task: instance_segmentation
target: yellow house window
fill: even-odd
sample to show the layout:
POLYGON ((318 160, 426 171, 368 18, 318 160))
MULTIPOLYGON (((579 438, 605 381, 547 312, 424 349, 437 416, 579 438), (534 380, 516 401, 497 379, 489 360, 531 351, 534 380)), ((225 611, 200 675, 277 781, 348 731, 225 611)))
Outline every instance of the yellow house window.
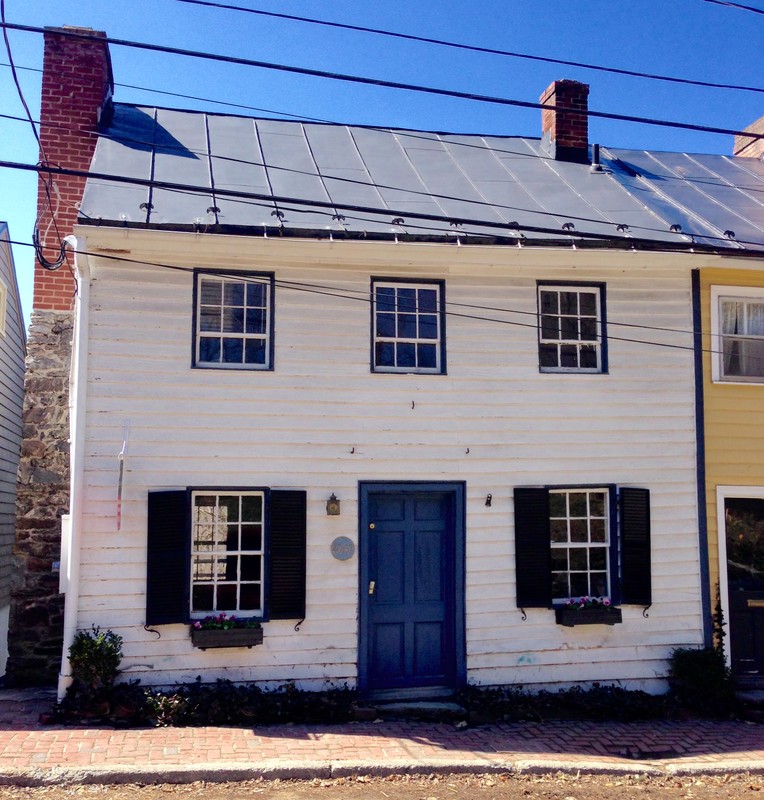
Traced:
POLYGON ((745 287, 714 287, 716 291, 714 338, 714 378, 719 381, 764 383, 764 289, 745 287))

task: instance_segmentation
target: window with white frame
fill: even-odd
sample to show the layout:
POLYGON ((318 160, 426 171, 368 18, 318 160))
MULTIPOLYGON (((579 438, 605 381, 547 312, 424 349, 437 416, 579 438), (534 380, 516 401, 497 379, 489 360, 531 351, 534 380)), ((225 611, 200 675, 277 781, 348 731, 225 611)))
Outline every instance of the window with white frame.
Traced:
POLYGON ((609 491, 603 488, 581 489, 555 489, 549 491, 549 501, 552 579, 552 599, 553 603, 586 596, 595 597, 610 597, 610 583, 609 572, 610 556, 609 491))
POLYGON ((416 283, 375 280, 372 284, 373 371, 378 372, 398 372, 445 373, 444 347, 443 284, 438 282, 416 283))
POLYGON ((764 382, 764 289, 752 287, 712 287, 712 321, 714 360, 713 376, 716 380, 736 382, 764 382))
POLYGON ((191 515, 191 615, 199 617, 218 612, 235 613, 242 616, 261 616, 263 612, 264 590, 264 493, 259 491, 225 492, 220 493, 201 491, 192 493, 191 515))
POLYGON ((602 295, 605 288, 600 285, 558 285, 538 284, 539 343, 539 367, 542 372, 604 372, 603 356, 604 324, 602 312, 602 295))
POLYGON ((196 276, 195 339, 195 366, 211 368, 272 369, 273 289, 273 275, 251 273, 223 274, 198 271, 196 276))

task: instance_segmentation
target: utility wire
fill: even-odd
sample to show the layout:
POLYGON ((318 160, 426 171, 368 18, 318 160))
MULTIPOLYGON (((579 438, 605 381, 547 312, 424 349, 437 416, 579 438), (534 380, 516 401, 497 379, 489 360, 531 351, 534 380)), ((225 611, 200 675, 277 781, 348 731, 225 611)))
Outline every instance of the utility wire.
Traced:
MULTIPOLYGON (((293 66, 238 57, 108 37, 96 40, 100 43, 240 65, 377 87, 396 89, 439 96, 523 108, 560 111, 558 107, 552 105, 419 85, 293 66)), ((629 115, 589 110, 575 110, 576 114, 584 116, 709 133, 747 137, 753 139, 764 139, 764 134, 747 131, 629 115)), ((12 30, 44 34, 45 28, 11 23, 0 23, 3 27, 12 30)), ((59 28, 57 35, 80 39, 94 39, 91 35, 59 28)))
MULTIPOLYGON (((539 317, 541 313, 469 304, 454 303, 445 301, 443 313, 448 317, 493 323, 538 331, 541 325, 537 322, 533 323, 502 319, 476 314, 465 313, 447 310, 449 306, 471 309, 478 311, 495 312, 539 317)), ((275 278, 274 283, 277 287, 289 290, 359 302, 371 305, 374 301, 371 292, 279 279, 275 278)), ((75 254, 93 258, 143 266, 155 267, 193 275, 197 268, 139 259, 93 251, 74 249, 75 254)), ((695 346, 656 341, 623 336, 615 336, 608 332, 604 338, 608 340, 695 352, 695 346)), ((616 322, 611 319, 606 319, 607 328, 619 326, 639 328, 661 332, 668 332, 695 338, 705 335, 703 331, 674 329, 655 326, 644 326, 616 322)), ((258 284, 269 283, 271 279, 237 273, 237 280, 247 283, 258 284)), ((204 274, 216 277, 231 277, 231 272, 224 270, 205 270, 204 274)), ((701 352, 719 355, 721 351, 713 349, 698 348, 701 352)), ((10 244, 22 246, 33 246, 26 242, 11 240, 10 244)), ((759 337, 738 336, 735 338, 754 341, 758 341, 759 337)))
MULTIPOLYGON (((711 3, 722 6, 743 10, 752 12, 757 14, 764 15, 764 10, 754 7, 727 0, 705 0, 705 2, 711 3)), ((189 2, 192 0, 187 0, 185 1, 189 2)))
MULTIPOLYGON (((219 188, 146 179, 46 165, 34 165, 0 160, 0 168, 7 168, 81 177, 118 183, 192 194, 212 194, 220 197, 262 201, 267 204, 294 206, 293 212, 306 213, 306 209, 327 209, 333 212, 332 219, 340 221, 339 209, 394 218, 407 218, 423 221, 447 223, 455 227, 453 236, 466 235, 458 231, 458 226, 467 224, 504 232, 504 236, 517 237, 520 231, 558 236, 572 240, 589 240, 611 242, 618 236, 611 234, 580 231, 566 227, 554 228, 463 217, 361 205, 297 197, 219 188)), ((692 239, 685 246, 700 248, 714 246, 697 243, 696 238, 712 241, 730 242, 726 237, 678 232, 676 234, 692 239)), ((622 240, 624 244, 657 243, 671 250, 665 243, 647 238, 637 239, 624 236, 622 240)), ((764 246, 764 242, 733 239, 741 248, 745 245, 764 246)), ((603 222, 618 229, 618 222, 603 222)), ((739 255, 746 255, 745 249, 734 251, 739 255)), ((274 222, 272 227, 283 227, 280 222, 274 222)), ((673 249, 682 249, 678 245, 673 249)), ((275 210, 272 215, 280 213, 275 210)))
MULTIPOLYGON (((382 29, 267 11, 207 0, 174 0, 182 3, 247 13, 261 16, 305 23, 339 29, 372 34, 404 40, 437 45, 467 51, 515 58, 560 65, 639 78, 711 88, 728 89, 764 93, 764 88, 732 84, 727 84, 681 78, 554 58, 466 44, 440 39, 409 34, 382 29)), ((735 3, 719 3, 726 5, 739 5, 735 3)), ((707 0, 711 2, 720 0, 707 0)))

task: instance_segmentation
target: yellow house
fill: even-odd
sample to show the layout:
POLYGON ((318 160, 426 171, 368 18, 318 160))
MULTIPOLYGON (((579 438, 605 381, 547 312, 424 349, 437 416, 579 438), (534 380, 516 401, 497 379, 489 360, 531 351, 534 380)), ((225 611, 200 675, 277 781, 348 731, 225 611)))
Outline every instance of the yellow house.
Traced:
POLYGON ((700 292, 703 336, 703 393, 705 412, 705 486, 707 498, 711 595, 712 606, 716 608, 718 599, 726 628, 725 646, 735 675, 745 682, 764 675, 764 262, 733 259, 727 266, 702 269, 700 275, 700 292))

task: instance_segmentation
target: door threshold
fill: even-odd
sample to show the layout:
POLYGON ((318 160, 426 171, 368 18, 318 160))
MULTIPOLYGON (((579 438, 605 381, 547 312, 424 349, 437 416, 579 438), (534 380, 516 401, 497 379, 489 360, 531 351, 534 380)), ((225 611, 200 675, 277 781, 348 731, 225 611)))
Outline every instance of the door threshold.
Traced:
POLYGON ((372 700, 378 702, 394 702, 404 700, 412 700, 441 699, 453 697, 454 693, 454 689, 446 686, 434 686, 430 687, 416 687, 370 690, 363 693, 363 697, 367 700, 372 700))

